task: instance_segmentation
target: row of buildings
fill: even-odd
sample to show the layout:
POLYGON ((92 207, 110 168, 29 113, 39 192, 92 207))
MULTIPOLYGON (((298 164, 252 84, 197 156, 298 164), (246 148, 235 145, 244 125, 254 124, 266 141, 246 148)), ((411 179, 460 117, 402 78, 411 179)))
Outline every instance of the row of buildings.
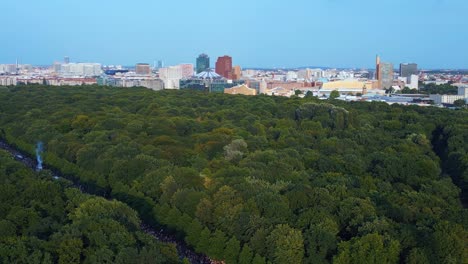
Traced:
POLYGON ((382 62, 378 54, 376 58, 376 63, 375 78, 377 82, 375 87, 379 89, 390 89, 396 86, 401 87, 402 85, 411 89, 418 89, 419 79, 419 74, 418 67, 416 63, 401 63, 399 70, 399 75, 397 79, 395 79, 394 68, 393 64, 388 62, 382 62))
POLYGON ((432 101, 437 105, 450 105, 454 104, 455 101, 460 100, 465 100, 465 103, 468 104, 468 84, 464 84, 460 83, 458 84, 453 84, 453 85, 458 87, 458 94, 456 95, 450 95, 432 94, 429 96, 431 101, 432 101))
POLYGON ((102 69, 102 65, 98 63, 54 63, 53 66, 53 72, 57 74, 58 75, 70 77, 71 76, 76 76, 93 77, 101 75, 103 73, 102 69))
MULTIPOLYGON (((186 63, 173 66, 163 67, 162 60, 152 66, 147 63, 138 63, 134 67, 110 66, 103 66, 98 63, 73 63, 67 58, 61 63, 55 63, 50 67, 34 67, 26 65, 0 65, 0 85, 11 85, 35 83, 53 85, 71 85, 94 84, 121 87, 135 87, 140 86, 155 90, 170 89, 192 90, 210 92, 224 92, 234 94, 262 94, 283 96, 302 95, 309 93, 325 98, 332 92, 336 90, 345 98, 369 98, 374 95, 383 96, 390 91, 396 91, 408 87, 412 89, 417 89, 420 82, 453 82, 468 83, 468 75, 447 75, 446 73, 428 74, 419 71, 416 63, 401 63, 399 71, 394 69, 393 64, 381 61, 379 56, 376 57, 376 65, 375 70, 363 69, 316 69, 302 68, 285 70, 281 69, 247 69, 243 70, 238 66, 234 66, 232 57, 225 55, 218 58, 213 69, 210 63, 210 57, 206 54, 200 54, 195 60, 195 64, 186 63)), ((434 97, 435 102, 450 102, 453 97, 445 97, 438 99, 434 97)), ((401 97, 395 101, 402 101, 401 97)))

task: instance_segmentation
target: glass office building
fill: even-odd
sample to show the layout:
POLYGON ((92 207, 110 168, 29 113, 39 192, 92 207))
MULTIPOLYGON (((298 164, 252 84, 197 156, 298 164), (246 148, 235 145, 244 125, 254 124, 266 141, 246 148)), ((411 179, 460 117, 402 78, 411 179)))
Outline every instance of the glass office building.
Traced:
POLYGON ((410 75, 418 75, 418 65, 414 63, 404 63, 400 64, 400 77, 405 77, 407 78, 412 76, 410 75))
POLYGON ((198 74, 210 69, 210 59, 208 55, 206 54, 200 54, 196 61, 196 70, 197 74, 198 74))
POLYGON ((385 63, 381 62, 379 65, 379 75, 378 73, 379 79, 379 85, 381 89, 387 89, 392 87, 393 83, 393 72, 394 74, 393 64, 389 63, 385 63))

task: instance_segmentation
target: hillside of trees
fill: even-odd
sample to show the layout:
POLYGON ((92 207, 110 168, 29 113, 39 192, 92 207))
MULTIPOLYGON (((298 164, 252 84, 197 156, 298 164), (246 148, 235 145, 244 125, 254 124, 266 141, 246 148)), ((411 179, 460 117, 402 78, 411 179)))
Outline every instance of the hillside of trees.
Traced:
POLYGON ((154 250, 174 252, 148 241, 134 228, 138 220, 135 210, 144 222, 165 225, 195 249, 217 260, 240 264, 255 263, 466 263, 468 256, 468 201, 468 112, 433 108, 409 107, 379 103, 320 101, 314 98, 252 97, 182 91, 152 91, 141 88, 123 89, 92 86, 82 87, 60 87, 24 86, 0 88, 0 136, 33 156, 35 143, 42 141, 45 147, 45 163, 82 182, 98 193, 107 194, 118 200, 113 202, 81 195, 72 190, 62 190, 58 183, 42 181, 40 175, 20 169, 12 174, 10 169, 2 169, 1 206, 2 219, 14 219, 9 212, 17 210, 24 211, 19 218, 47 219, 31 227, 25 219, 20 223, 1 221, 2 235, 0 255, 6 254, 5 248, 15 245, 22 253, 56 259, 62 247, 83 250, 84 256, 99 257, 118 252, 119 247, 143 258, 154 250), (86 239, 97 243, 84 248, 83 237, 99 231, 99 237, 86 239), (97 219, 109 213, 111 218, 87 225, 88 218, 97 219), (39 224, 46 220, 54 225, 39 224), (12 200, 20 194, 24 199, 12 200))

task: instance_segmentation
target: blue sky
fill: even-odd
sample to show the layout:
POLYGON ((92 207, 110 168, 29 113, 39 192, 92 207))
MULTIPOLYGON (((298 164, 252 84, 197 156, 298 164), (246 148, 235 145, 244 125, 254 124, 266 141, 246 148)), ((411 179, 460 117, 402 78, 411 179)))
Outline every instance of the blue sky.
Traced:
POLYGON ((225 54, 232 55, 234 63, 245 67, 286 67, 309 66, 348 67, 373 67, 376 54, 380 54, 383 60, 397 64, 401 62, 418 62, 422 68, 468 68, 468 1, 464 0, 290 0, 286 1, 266 0, 172 0, 168 1, 138 0, 15 0, 2 2, 0 20, 0 63, 14 63, 17 57, 22 63, 49 64, 70 55, 72 61, 100 62, 106 64, 132 65, 138 62, 152 63, 156 60, 164 60, 165 64, 194 63, 196 56, 203 52, 209 54, 213 64, 217 57, 225 54))

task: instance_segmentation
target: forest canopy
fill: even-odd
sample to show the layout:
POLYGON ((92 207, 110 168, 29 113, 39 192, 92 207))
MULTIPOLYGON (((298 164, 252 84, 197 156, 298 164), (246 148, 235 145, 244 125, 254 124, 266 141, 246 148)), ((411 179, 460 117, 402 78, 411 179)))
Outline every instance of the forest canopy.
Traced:
MULTIPOLYGON (((139 216, 145 222, 162 224, 176 233, 197 251, 227 263, 465 263, 468 258, 468 215, 466 211, 468 187, 468 112, 429 108, 357 102, 349 103, 332 100, 325 102, 309 97, 303 99, 261 96, 252 97, 184 91, 167 91, 155 92, 141 88, 123 89, 92 86, 55 88, 39 86, 0 88, 0 136, 21 149, 32 154, 35 143, 42 140, 45 147, 45 163, 103 193, 108 193, 120 202, 110 202, 95 198, 83 202, 68 214, 69 220, 60 218, 61 223, 84 225, 104 211, 127 205, 133 209, 118 210, 120 225, 105 227, 121 230, 129 244, 120 246, 140 255, 144 251, 133 229, 139 216)), ((64 230, 44 239, 54 241, 55 236, 64 236, 71 240, 65 246, 82 245, 64 230)), ((44 202, 60 198, 65 209, 67 196, 58 192, 45 198, 44 202)), ((118 245, 110 238, 109 253, 118 245)), ((89 230, 96 230, 102 227, 89 226, 89 230)), ((30 175, 27 182, 38 176, 30 175)), ((1 199, 1 207, 8 201, 1 199)))
POLYGON ((16 160, 7 152, 0 149, 0 263, 103 263, 175 263, 179 262, 175 246, 160 243, 139 230, 140 222, 137 212, 121 202, 108 200, 98 197, 81 193, 78 189, 69 187, 71 183, 63 179, 54 181, 50 172, 34 172, 16 160))

